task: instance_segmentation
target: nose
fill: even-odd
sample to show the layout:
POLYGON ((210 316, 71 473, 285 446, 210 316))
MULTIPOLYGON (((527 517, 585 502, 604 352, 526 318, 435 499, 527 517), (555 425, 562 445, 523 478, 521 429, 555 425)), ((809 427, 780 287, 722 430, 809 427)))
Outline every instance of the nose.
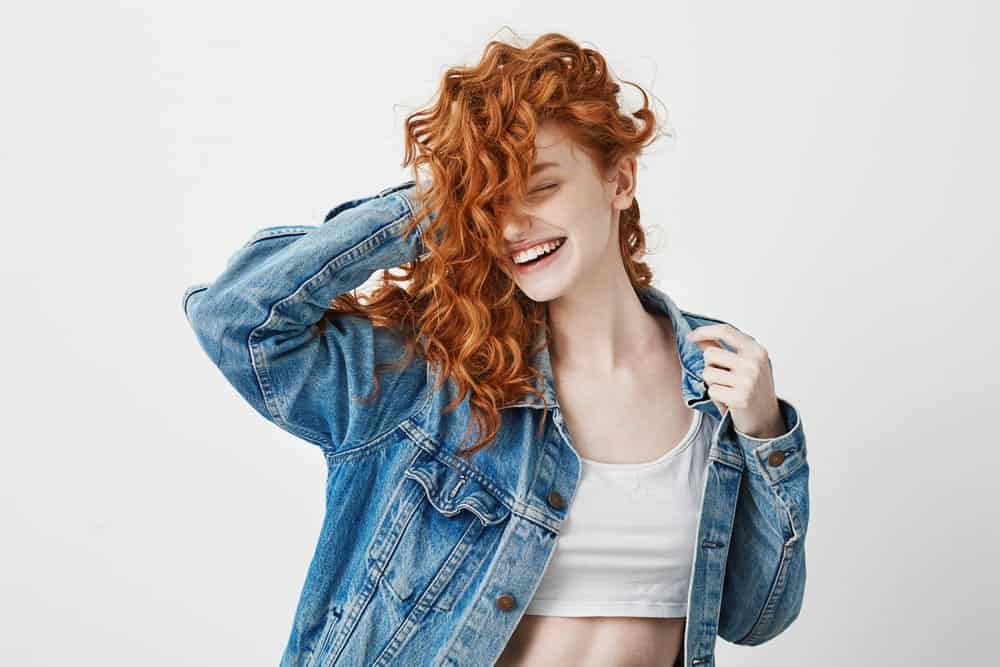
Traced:
POLYGON ((519 211, 513 211, 506 216, 503 221, 503 233, 505 239, 509 245, 514 245, 527 237, 531 225, 529 216, 519 211))

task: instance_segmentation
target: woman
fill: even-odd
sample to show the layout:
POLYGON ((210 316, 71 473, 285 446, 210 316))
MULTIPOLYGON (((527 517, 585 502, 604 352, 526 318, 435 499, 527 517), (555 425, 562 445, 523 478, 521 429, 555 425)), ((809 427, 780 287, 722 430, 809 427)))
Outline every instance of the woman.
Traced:
POLYGON ((407 120, 405 165, 413 166, 414 180, 336 205, 321 226, 286 226, 261 229, 233 256, 218 279, 186 290, 183 305, 200 343, 233 386, 267 420, 321 449, 328 465, 327 512, 281 665, 592 665, 713 665, 715 636, 750 646, 776 637, 799 615, 804 589, 809 476, 804 433, 796 408, 775 394, 767 352, 756 340, 727 323, 683 310, 652 284, 636 197, 636 157, 657 132, 647 101, 632 119, 619 110, 618 91, 600 54, 553 32, 522 48, 491 41, 476 67, 448 69, 434 105, 407 120), (380 269, 384 283, 363 299, 349 293, 380 269))

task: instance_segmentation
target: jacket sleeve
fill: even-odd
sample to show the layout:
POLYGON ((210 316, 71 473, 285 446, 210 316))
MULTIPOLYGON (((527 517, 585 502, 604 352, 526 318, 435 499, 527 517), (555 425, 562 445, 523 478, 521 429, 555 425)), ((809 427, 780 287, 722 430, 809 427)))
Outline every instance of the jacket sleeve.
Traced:
POLYGON ((430 221, 427 217, 407 239, 402 233, 413 218, 413 180, 372 195, 343 202, 330 211, 321 225, 267 227, 259 230, 229 258, 225 268, 213 282, 194 284, 183 292, 182 307, 201 347, 233 387, 260 415, 284 430, 331 453, 348 441, 363 441, 396 416, 390 407, 405 407, 405 397, 418 389, 424 374, 412 373, 380 386, 380 396, 389 394, 389 406, 385 401, 368 406, 351 400, 371 393, 374 364, 395 362, 402 349, 391 333, 373 327, 368 319, 353 315, 339 315, 327 324, 324 334, 313 331, 334 298, 363 284, 376 271, 405 264, 424 252, 421 235, 430 221))
POLYGON ((761 439, 742 434, 735 429, 729 410, 724 415, 719 436, 737 444, 743 452, 746 465, 742 475, 726 566, 718 635, 735 644, 758 645, 775 637, 789 627, 799 614, 803 601, 806 576, 805 541, 809 515, 808 466, 805 434, 798 410, 786 400, 778 396, 779 407, 788 431, 775 438, 761 439))

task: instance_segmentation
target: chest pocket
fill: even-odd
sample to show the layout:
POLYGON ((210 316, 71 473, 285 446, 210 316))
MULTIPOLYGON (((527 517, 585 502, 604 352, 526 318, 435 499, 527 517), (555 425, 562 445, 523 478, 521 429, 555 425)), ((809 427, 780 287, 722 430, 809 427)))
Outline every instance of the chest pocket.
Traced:
POLYGON ((400 614, 405 615, 418 603, 425 607, 448 612, 465 590, 477 571, 495 547, 511 511, 493 493, 465 472, 422 450, 407 468, 391 500, 390 505, 367 551, 368 563, 382 575, 386 591, 398 606, 400 614))

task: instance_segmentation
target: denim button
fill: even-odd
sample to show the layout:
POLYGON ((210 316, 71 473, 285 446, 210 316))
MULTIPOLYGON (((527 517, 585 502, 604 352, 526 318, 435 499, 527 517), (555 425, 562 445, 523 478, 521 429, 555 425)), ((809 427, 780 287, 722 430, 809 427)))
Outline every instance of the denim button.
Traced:
POLYGON ((562 509, 565 505, 564 498, 558 491, 552 491, 548 494, 547 499, 548 503, 553 507, 557 509, 562 509))
POLYGON ((496 598, 496 606, 503 611, 511 611, 516 605, 516 601, 513 595, 507 594, 502 594, 496 598))
POLYGON ((769 465, 774 466, 778 466, 782 464, 785 459, 785 455, 783 451, 778 450, 771 452, 767 459, 769 465))

